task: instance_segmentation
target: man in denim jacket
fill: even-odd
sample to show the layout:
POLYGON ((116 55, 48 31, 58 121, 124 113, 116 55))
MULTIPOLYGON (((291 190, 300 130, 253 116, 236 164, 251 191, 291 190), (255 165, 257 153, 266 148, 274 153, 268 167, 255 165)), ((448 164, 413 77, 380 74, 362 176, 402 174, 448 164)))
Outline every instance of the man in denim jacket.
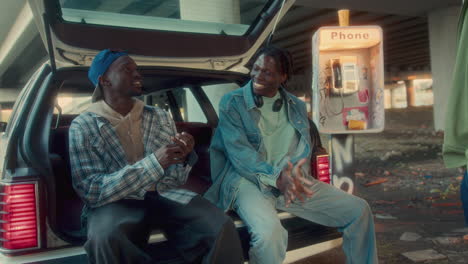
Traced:
POLYGON ((313 179, 309 175, 309 163, 313 152, 305 104, 296 97, 285 91, 282 86, 288 79, 291 68, 291 61, 288 53, 275 47, 268 47, 260 52, 251 72, 251 81, 243 87, 224 95, 219 105, 219 124, 211 145, 211 160, 213 185, 204 196, 225 210, 234 209, 246 224, 251 236, 250 263, 279 264, 284 260, 287 247, 287 232, 282 225, 277 215, 277 209, 286 211, 300 217, 323 225, 337 227, 343 232, 343 249, 347 258, 347 263, 357 263, 361 264, 378 262, 376 249, 373 216, 366 201, 332 186, 313 179))

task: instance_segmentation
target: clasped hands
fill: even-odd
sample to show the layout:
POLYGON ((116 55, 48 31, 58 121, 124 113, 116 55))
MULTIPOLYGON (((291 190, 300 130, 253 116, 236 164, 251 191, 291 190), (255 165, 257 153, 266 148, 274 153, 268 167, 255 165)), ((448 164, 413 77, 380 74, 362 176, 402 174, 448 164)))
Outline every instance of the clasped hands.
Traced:
POLYGON ((303 158, 293 167, 292 163, 288 161, 288 166, 282 171, 276 182, 277 187, 284 196, 285 200, 285 206, 288 207, 294 200, 298 199, 302 202, 304 202, 306 198, 310 197, 314 194, 310 189, 312 182, 304 177, 301 169, 302 165, 306 163, 307 159, 303 158))
POLYGON ((185 132, 177 133, 174 137, 170 137, 173 143, 164 146, 155 151, 155 155, 157 159, 161 166, 165 169, 174 164, 183 163, 187 155, 193 150, 194 144, 194 140, 193 136, 185 132))

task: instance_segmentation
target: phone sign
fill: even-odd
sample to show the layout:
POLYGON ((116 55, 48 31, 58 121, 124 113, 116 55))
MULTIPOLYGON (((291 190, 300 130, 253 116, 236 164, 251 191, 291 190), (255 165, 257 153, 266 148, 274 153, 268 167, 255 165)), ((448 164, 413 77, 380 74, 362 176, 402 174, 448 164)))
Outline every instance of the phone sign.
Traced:
POLYGON ((352 48, 354 46, 362 48, 363 47, 370 47, 378 44, 382 39, 382 30, 378 27, 354 28, 352 27, 329 27, 320 31, 320 50, 348 48, 352 48))

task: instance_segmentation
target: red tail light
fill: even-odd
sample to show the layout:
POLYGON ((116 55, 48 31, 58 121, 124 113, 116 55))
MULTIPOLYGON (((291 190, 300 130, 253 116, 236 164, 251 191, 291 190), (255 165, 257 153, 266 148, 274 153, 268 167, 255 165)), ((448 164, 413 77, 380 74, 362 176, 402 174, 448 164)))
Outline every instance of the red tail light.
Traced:
POLYGON ((318 155, 315 157, 314 166, 313 168, 317 179, 323 182, 330 184, 330 172, 329 159, 329 155, 324 154, 326 155, 318 155))
POLYGON ((23 184, 7 185, 1 186, 0 199, 1 203, 0 220, 0 243, 2 248, 12 250, 30 248, 34 248, 38 246, 38 225, 36 209, 37 204, 36 197, 36 185, 31 183, 32 184, 23 184))

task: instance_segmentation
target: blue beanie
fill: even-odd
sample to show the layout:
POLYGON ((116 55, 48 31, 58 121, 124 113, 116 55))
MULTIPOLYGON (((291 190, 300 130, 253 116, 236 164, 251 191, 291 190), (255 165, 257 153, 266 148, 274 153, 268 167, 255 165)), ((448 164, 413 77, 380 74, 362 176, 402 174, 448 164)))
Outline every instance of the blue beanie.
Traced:
POLYGON ((128 55, 128 53, 121 51, 114 51, 109 49, 105 49, 105 50, 100 51, 94 58, 88 72, 88 77, 96 88, 99 82, 98 78, 103 75, 114 61, 119 58, 119 57, 128 55))

